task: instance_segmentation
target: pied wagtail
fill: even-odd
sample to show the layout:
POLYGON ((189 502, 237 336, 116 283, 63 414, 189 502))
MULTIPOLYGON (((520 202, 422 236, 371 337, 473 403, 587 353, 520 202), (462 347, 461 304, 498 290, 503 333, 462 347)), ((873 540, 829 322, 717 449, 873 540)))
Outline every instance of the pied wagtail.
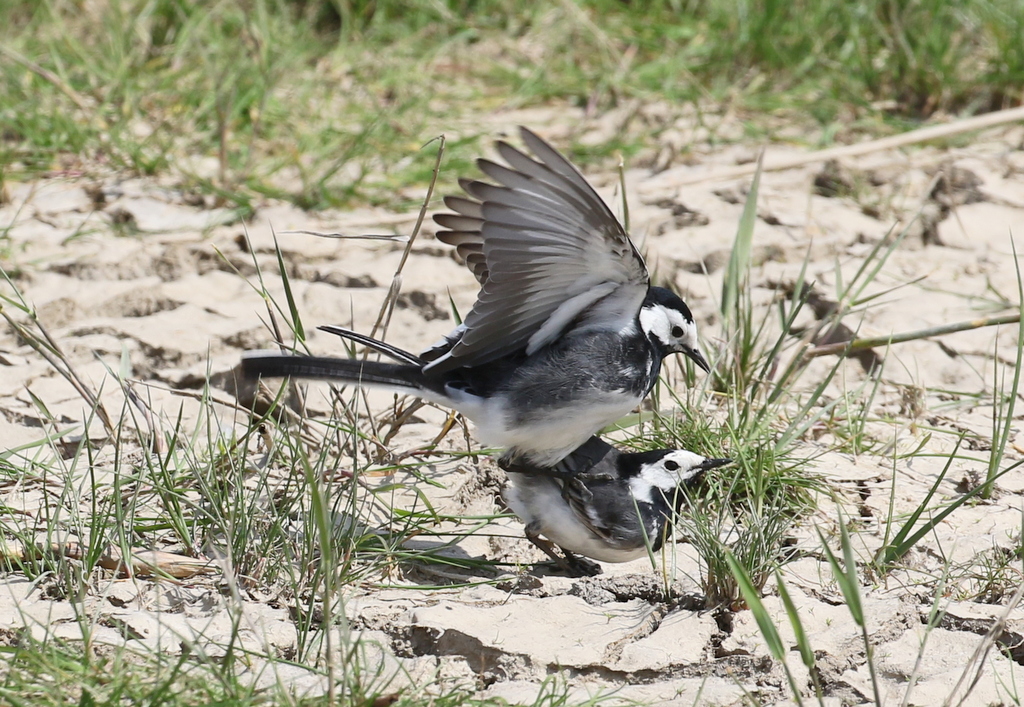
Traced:
POLYGON ((564 460, 568 465, 576 464, 589 470, 566 478, 523 464, 507 466, 509 482, 503 494, 506 504, 524 522, 526 537, 566 571, 575 576, 600 574, 601 567, 578 556, 615 563, 635 560, 661 548, 672 525, 673 514, 679 511, 687 496, 679 489, 694 490, 705 471, 727 464, 731 459, 707 458, 687 450, 665 449, 635 453, 623 453, 595 436, 564 460), (555 545, 562 550, 564 558, 555 551, 555 545))
POLYGON ((697 328, 688 306, 667 288, 652 287, 644 261, 609 208, 571 163, 529 129, 519 130, 534 158, 502 141, 496 148, 509 167, 481 158, 477 166, 498 184, 461 180, 468 197, 447 197, 444 202, 454 212, 435 215, 441 241, 455 246, 482 286, 476 302, 461 324, 440 342, 418 356, 337 327, 321 327, 363 343, 400 360, 398 364, 264 352, 243 354, 242 369, 247 377, 286 376, 335 380, 386 387, 456 409, 476 424, 482 444, 506 449, 504 460, 522 459, 538 467, 553 467, 600 429, 633 410, 657 382, 662 359, 670 353, 684 353, 706 372, 710 369, 698 346, 697 328))

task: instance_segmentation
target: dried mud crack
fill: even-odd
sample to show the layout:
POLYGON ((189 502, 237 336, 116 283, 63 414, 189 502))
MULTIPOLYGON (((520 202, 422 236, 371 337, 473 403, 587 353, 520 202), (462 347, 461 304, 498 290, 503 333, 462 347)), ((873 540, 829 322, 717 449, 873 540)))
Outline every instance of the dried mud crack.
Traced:
MULTIPOLYGON (((393 232, 411 227, 417 214, 370 209, 313 213, 267 199, 244 229, 225 210, 148 178, 102 182, 53 179, 4 184, 9 200, 0 205, 3 267, 80 377, 119 423, 120 438, 111 438, 75 388, 6 324, 0 330, 0 507, 6 534, 30 539, 49 530, 78 535, 125 533, 129 545, 211 554, 232 576, 171 582, 122 576, 73 558, 58 566, 9 565, 0 588, 0 642, 15 646, 43 638, 96 643, 223 659, 234 639, 257 671, 279 657, 316 664, 315 640, 351 640, 365 651, 366 671, 400 675, 395 684, 472 684, 477 697, 532 705, 553 675, 564 677, 574 704, 602 694, 654 704, 788 704, 791 687, 749 610, 717 614, 703 609, 708 564, 679 537, 654 559, 604 567, 602 576, 575 580, 553 572, 500 502, 503 475, 459 420, 431 405, 416 408, 387 392, 347 397, 323 384, 292 385, 281 394, 292 406, 264 436, 245 410, 258 391, 235 384, 242 351, 290 345, 300 338, 290 308, 301 316, 302 345, 321 355, 346 355, 336 338, 315 330, 320 323, 371 331, 404 248, 401 244, 314 238, 297 232, 393 232), (325 627, 321 595, 300 611, 251 588, 322 577, 320 531, 330 534, 332 557, 352 575, 336 592, 338 620, 325 627), (312 515, 309 479, 329 502, 322 529, 298 531, 312 515), (125 398, 127 378, 139 399, 125 398)), ((826 697, 840 705, 873 699, 864 643, 821 547, 839 548, 838 503, 853 541, 859 589, 885 700, 897 704, 915 679, 910 704, 942 704, 1020 582, 1022 469, 1010 469, 987 500, 960 504, 887 568, 878 567, 877 554, 928 497, 916 528, 982 485, 1004 429, 1002 469, 1022 459, 1021 407, 1005 418, 1017 330, 1006 324, 868 350, 858 359, 815 358, 798 393, 814 421, 799 433, 795 447, 827 488, 814 509, 785 533, 782 573, 811 646, 826 697), (936 601, 944 612, 932 628, 927 624, 936 601)), ((1018 127, 979 134, 968 144, 931 145, 763 175, 748 282, 751 311, 772 329, 800 282, 814 287, 763 384, 770 385, 802 341, 826 344, 911 331, 1014 309, 1018 290, 1010 238, 1024 232, 1024 130, 1018 127), (862 293, 846 289, 866 261, 892 245, 875 281, 862 293), (841 326, 823 327, 844 306, 841 326)), ((685 293, 710 351, 726 356, 720 296, 750 179, 679 185, 699 169, 730 168, 751 156, 750 144, 692 145, 693 166, 626 171, 631 225, 659 282, 685 293)), ((410 253, 385 340, 416 352, 453 328, 453 310, 468 312, 479 284, 426 226, 410 253)), ((1019 607, 1009 613, 972 698, 979 704, 1011 703, 1007 685, 1024 685, 1024 618, 1019 607)), ((814 693, 785 607, 770 577, 763 600, 806 701, 814 693)), ((666 422, 703 385, 668 362, 658 410, 666 422)), ((296 683, 323 689, 322 674, 291 664, 296 683)), ((616 174, 590 176, 613 205, 616 174)), ((265 382, 260 404, 271 404, 279 389, 265 382)), ((658 429, 645 412, 643 434, 658 429)))

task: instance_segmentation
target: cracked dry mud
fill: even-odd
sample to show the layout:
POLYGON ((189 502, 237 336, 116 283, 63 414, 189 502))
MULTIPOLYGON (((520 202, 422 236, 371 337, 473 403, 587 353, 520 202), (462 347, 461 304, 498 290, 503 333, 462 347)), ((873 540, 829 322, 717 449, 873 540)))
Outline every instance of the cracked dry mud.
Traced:
MULTIPOLYGON (((221 425, 243 429, 248 420, 231 405, 237 392, 231 374, 242 350, 272 346, 263 302, 239 275, 253 277, 257 260, 270 290, 283 301, 271 227, 275 228, 305 325, 333 323, 369 330, 401 256, 401 244, 281 235, 285 230, 408 233, 417 216, 374 209, 313 214, 270 201, 244 226, 230 214, 156 181, 114 177, 98 179, 58 178, 7 185, 0 218, 10 248, 3 264, 82 375, 101 391, 108 410, 122 410, 124 398, 103 364, 117 370, 124 351, 152 409, 164 420, 196 421, 199 393, 209 377, 221 425)), ((787 702, 788 687, 748 611, 723 621, 700 608, 698 559, 684 542, 655 571, 647 560, 606 568, 599 578, 571 579, 528 570, 544 558, 521 537, 521 524, 508 517, 453 544, 453 553, 522 564, 522 573, 470 588, 422 589, 453 580, 425 567, 389 579, 406 587, 379 590, 350 586, 345 609, 369 663, 404 671, 397 682, 439 679, 474 684, 481 695, 531 702, 549 675, 563 670, 575 698, 614 693, 614 699, 670 704, 740 705, 746 693, 766 704, 787 702), (667 582, 675 599, 662 601, 667 582)), ((863 336, 905 331, 971 318, 1016 298, 1017 286, 1010 239, 1024 233, 1024 130, 1017 127, 982 133, 968 146, 874 153, 861 159, 765 174, 762 183, 752 284, 755 304, 770 307, 777 283, 794 280, 810 250, 809 276, 826 297, 834 294, 836 263, 847 278, 896 219, 922 214, 883 270, 875 291, 901 286, 848 323, 863 336)), ((956 436, 928 430, 966 431, 977 461, 958 461, 938 491, 954 499, 983 474, 992 433, 992 406, 971 395, 991 388, 994 360, 1014 361, 1016 336, 1011 325, 910 342, 891 348, 875 405, 867 432, 905 452, 922 444, 930 454, 904 458, 836 453, 829 428, 813 429, 803 444, 859 526, 853 540, 865 559, 882 543, 892 502, 898 515, 916 508, 940 473, 956 436)), ((937 704, 951 692, 969 658, 1020 580, 1019 560, 997 578, 981 569, 1021 548, 1024 470, 1002 477, 993 500, 959 508, 911 553, 907 566, 861 588, 886 701, 901 700, 914 669, 937 578, 946 563, 964 570, 949 576, 947 612, 922 653, 911 704, 937 704)), ((659 278, 685 294, 711 347, 718 345, 717 296, 749 179, 674 187, 673 177, 749 159, 751 146, 696 146, 690 166, 627 172, 631 221, 659 278)), ((110 578, 95 583, 81 606, 96 624, 94 640, 177 653, 190 641, 215 655, 234 620, 216 578, 172 583, 110 578)), ((783 571, 817 654, 830 704, 860 704, 872 696, 863 645, 820 552, 815 527, 834 534, 837 515, 831 500, 821 499, 820 510, 795 530, 799 556, 783 571)), ((0 331, 0 448, 31 444, 52 428, 36 401, 62 426, 88 425, 98 439, 104 432, 71 386, 6 328, 0 331)), ((448 292, 463 312, 472 304, 477 283, 434 237, 429 222, 410 255, 387 340, 414 351, 449 331, 448 292)), ((74 605, 12 571, 0 583, 0 636, 13 636, 27 621, 36 636, 77 637, 74 605)), ((501 474, 485 459, 479 465, 447 463, 428 468, 440 487, 421 487, 437 509, 458 514, 493 513, 501 474)), ((295 655, 298 630, 286 603, 254 590, 242 606, 242 646, 283 656, 295 655)), ((970 704, 999 704, 1024 678, 1024 609, 1011 611, 970 704)), ((0 491, 5 514, 21 514, 22 528, 43 517, 50 498, 42 488, 9 481, 0 491)), ((389 444, 396 455, 435 438, 445 413, 424 406, 389 444)), ((324 690, 323 678, 300 667, 276 664, 254 680, 290 680, 298 693, 324 690)), ((865 370, 851 358, 825 394, 833 398, 865 381, 865 370)), ((770 591, 765 601, 789 647, 796 646, 779 598, 770 591)), ((310 385, 305 396, 310 414, 324 413, 331 404, 326 386, 310 385)), ((339 350, 334 337, 310 331, 309 346, 321 354, 339 350)), ((617 176, 587 174, 611 202, 617 176)), ((113 452, 108 444, 95 452, 101 481, 113 452)), ((456 429, 441 447, 464 451, 467 442, 456 429)), ((808 677, 794 651, 789 664, 804 687, 808 677)), ((1018 460, 1024 439, 1015 438, 1007 454, 1018 460)))

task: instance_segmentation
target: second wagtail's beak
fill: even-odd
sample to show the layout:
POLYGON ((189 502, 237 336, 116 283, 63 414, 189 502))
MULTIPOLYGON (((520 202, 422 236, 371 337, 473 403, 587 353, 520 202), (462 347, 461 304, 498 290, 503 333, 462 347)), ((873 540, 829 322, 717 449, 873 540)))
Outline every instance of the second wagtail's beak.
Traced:
POLYGON ((684 354, 688 357, 700 368, 706 373, 710 373, 710 367, 700 350, 696 348, 690 348, 683 351, 684 354))
POLYGON ((720 467, 733 462, 733 460, 728 458, 708 458, 698 466, 702 471, 706 471, 712 469, 720 467))

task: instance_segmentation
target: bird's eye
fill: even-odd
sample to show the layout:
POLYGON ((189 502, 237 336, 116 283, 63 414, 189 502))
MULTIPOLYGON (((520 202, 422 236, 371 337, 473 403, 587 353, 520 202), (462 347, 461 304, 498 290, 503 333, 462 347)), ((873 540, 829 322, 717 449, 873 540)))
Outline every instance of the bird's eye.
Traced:
POLYGON ((682 337, 684 332, 682 328, 678 326, 674 326, 671 332, 672 336, 676 338, 682 337))
POLYGON ((674 471, 678 469, 680 465, 676 462, 671 460, 667 460, 664 465, 666 469, 670 471, 674 471))

